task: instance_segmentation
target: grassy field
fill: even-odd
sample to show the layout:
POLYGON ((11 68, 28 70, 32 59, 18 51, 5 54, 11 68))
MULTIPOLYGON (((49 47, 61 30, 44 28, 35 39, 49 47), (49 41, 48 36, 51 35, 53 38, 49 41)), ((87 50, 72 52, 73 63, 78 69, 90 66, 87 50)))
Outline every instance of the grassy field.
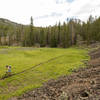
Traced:
POLYGON ((6 70, 5 66, 8 64, 8 65, 12 65, 12 71, 15 75, 11 77, 7 78, 3 80, 0 80, 0 100, 6 100, 11 97, 14 96, 18 96, 25 92, 26 91, 42 86, 43 83, 51 79, 57 78, 62 75, 67 75, 71 73, 73 69, 79 68, 80 66, 82 67, 84 66, 82 62, 84 60, 90 59, 89 58, 87 55, 87 51, 83 49, 73 48, 66 49, 52 48, 36 48, 12 47, 0 47, 0 78, 4 75, 6 70), (41 65, 38 65, 39 64, 41 65), (39 66, 36 66, 37 65, 39 66))

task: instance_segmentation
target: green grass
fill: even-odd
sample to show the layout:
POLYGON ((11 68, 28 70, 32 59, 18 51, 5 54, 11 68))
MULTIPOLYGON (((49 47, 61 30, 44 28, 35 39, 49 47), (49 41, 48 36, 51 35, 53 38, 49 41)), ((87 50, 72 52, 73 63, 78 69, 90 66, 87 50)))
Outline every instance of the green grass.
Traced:
POLYGON ((82 62, 84 60, 90 59, 89 58, 87 55, 87 50, 75 48, 64 49, 54 48, 32 48, 14 47, 10 47, 3 48, 5 47, 0 47, 0 78, 4 75, 6 70, 5 67, 8 63, 8 65, 12 65, 12 72, 14 73, 18 73, 24 71, 22 70, 27 70, 23 73, 21 73, 5 79, 6 80, 0 80, 0 100, 6 100, 11 97, 14 96, 18 96, 25 92, 34 88, 36 88, 42 86, 43 83, 51 79, 53 79, 57 78, 62 75, 67 75, 71 73, 73 69, 76 69, 80 67, 84 67, 84 66, 82 62), (42 64, 39 66, 34 68, 34 66, 43 62, 45 62, 47 63, 42 64), (59 57, 58 58, 54 59, 49 62, 46 62, 47 61, 55 57, 59 57), (28 69, 32 67, 33 67, 32 69, 28 69), (60 57, 58 56, 62 56, 60 57))

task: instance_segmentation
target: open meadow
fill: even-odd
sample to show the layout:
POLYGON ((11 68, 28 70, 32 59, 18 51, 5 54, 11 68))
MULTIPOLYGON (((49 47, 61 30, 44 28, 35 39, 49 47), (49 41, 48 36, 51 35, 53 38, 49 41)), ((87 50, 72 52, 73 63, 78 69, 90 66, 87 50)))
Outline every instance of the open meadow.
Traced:
POLYGON ((49 81, 47 80, 58 78, 59 76, 66 75, 70 74, 73 70, 74 69, 76 69, 80 67, 84 67, 83 61, 89 59, 88 55, 88 51, 84 49, 74 48, 63 49, 61 48, 41 48, 23 47, 0 47, 0 100, 6 100, 11 97, 14 96, 18 96, 25 92, 34 88, 38 88, 38 87, 42 86, 43 83, 49 81), (5 65, 11 65, 12 67, 12 76, 4 79, 1 79, 4 75, 6 71, 5 65))

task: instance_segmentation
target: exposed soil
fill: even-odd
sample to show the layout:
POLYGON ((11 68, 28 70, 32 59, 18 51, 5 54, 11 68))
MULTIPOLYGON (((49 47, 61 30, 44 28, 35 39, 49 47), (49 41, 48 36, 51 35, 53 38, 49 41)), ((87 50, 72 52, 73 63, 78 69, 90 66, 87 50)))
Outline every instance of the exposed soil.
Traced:
POLYGON ((91 56, 91 59, 88 64, 87 68, 82 68, 77 71, 74 71, 73 74, 72 74, 68 76, 63 76, 61 77, 57 80, 51 80, 46 83, 40 88, 38 88, 24 94, 20 97, 16 98, 16 97, 9 100, 100 100, 100 49, 93 51, 88 54, 91 56))

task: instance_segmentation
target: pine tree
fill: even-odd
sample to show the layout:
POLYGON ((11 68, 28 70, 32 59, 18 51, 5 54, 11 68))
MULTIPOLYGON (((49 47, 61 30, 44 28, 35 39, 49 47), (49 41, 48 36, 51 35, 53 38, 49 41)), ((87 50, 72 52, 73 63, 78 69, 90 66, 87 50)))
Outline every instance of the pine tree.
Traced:
POLYGON ((58 40, 57 41, 59 45, 61 41, 61 24, 59 20, 58 29, 58 40))
POLYGON ((29 36, 29 46, 33 46, 34 44, 34 39, 33 26, 33 18, 31 17, 30 29, 29 36))

